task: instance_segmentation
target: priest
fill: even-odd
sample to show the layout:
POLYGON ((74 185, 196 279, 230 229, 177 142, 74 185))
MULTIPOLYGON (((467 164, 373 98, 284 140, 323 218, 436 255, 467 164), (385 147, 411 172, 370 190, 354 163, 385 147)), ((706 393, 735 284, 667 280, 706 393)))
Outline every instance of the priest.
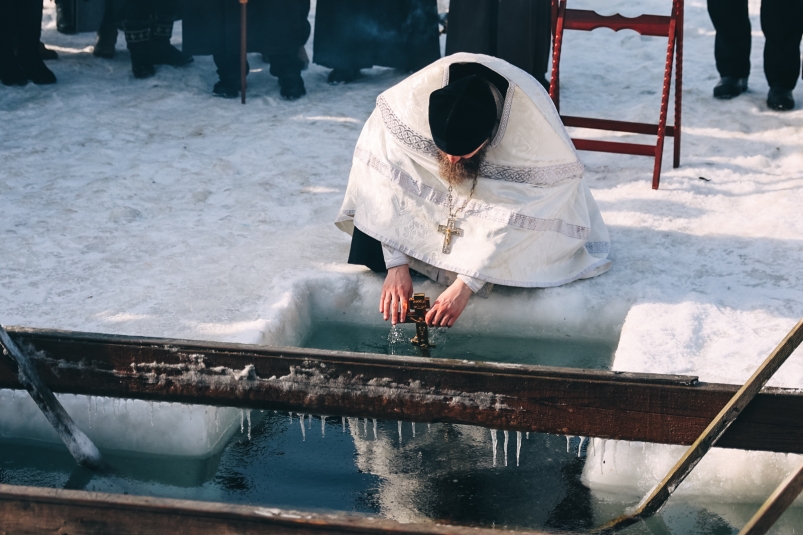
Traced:
POLYGON ((349 263, 364 265, 377 272, 387 271, 379 306, 385 320, 404 322, 412 289, 411 269, 447 286, 427 314, 428 325, 450 327, 456 322, 472 295, 487 297, 494 284, 530 288, 552 287, 598 275, 610 269, 608 232, 583 176, 583 167, 556 111, 543 87, 530 75, 503 60, 483 55, 462 53, 444 57, 382 93, 357 142, 345 198, 335 225, 352 236, 349 263))

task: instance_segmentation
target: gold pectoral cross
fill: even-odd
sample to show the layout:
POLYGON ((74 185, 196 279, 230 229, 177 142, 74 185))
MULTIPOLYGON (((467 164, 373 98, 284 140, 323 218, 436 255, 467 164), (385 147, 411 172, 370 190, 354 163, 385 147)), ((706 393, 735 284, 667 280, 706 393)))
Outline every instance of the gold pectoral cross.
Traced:
POLYGON ((456 221, 454 217, 449 217, 447 221, 446 225, 439 225, 437 231, 444 234, 444 240, 442 250, 443 254, 449 254, 451 250, 452 240, 452 236, 463 236, 463 230, 455 226, 456 221))

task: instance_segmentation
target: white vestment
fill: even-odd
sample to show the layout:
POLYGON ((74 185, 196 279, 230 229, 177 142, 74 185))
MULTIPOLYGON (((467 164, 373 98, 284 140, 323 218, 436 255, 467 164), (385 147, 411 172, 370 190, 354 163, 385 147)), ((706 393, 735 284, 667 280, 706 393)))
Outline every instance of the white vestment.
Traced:
POLYGON ((444 57, 382 93, 357 142, 345 198, 335 225, 351 235, 354 226, 391 248, 403 252, 417 262, 491 283, 522 287, 551 287, 599 274, 609 269, 610 239, 600 213, 583 177, 583 167, 548 95, 532 76, 502 60, 484 55, 463 53, 444 57), (504 77, 509 83, 497 132, 489 143, 474 194, 469 201, 470 181, 454 187, 453 209, 466 205, 458 214, 457 223, 463 234, 452 238, 451 252, 443 253, 444 235, 437 230, 448 218, 448 183, 438 176, 437 150, 428 123, 429 94, 448 84, 450 63, 481 63, 504 77))

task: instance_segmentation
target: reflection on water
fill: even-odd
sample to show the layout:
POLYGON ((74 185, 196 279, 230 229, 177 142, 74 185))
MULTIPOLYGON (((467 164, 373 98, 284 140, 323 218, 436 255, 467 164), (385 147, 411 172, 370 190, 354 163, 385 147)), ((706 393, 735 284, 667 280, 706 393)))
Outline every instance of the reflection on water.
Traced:
MULTIPOLYGON (((77 467, 63 448, 0 441, 0 483, 29 485, 296 508, 353 511, 406 521, 435 521, 475 526, 584 531, 624 512, 633 499, 592 492, 579 482, 584 462, 579 440, 555 435, 504 433, 473 426, 398 422, 253 411, 250 441, 246 423, 218 456, 200 460, 146 456, 105 455, 113 470, 100 475, 77 467)), ((661 514, 622 533, 629 534, 698 534, 715 535, 736 533, 758 506, 686 503, 671 501, 661 514)), ((773 533, 797 533, 803 522, 801 509, 788 511, 773 533)))
MULTIPOLYGON (((505 336, 491 336, 456 332, 446 328, 430 328, 430 340, 436 347, 431 350, 431 357, 552 366, 561 366, 596 369, 609 369, 612 362, 615 346, 605 341, 576 339, 565 336, 561 338, 532 338, 505 336)), ((398 325, 392 328, 385 325, 360 325, 344 323, 322 322, 313 324, 310 335, 303 346, 311 348, 415 356, 419 355, 417 348, 409 342, 416 332, 412 324, 398 325)))

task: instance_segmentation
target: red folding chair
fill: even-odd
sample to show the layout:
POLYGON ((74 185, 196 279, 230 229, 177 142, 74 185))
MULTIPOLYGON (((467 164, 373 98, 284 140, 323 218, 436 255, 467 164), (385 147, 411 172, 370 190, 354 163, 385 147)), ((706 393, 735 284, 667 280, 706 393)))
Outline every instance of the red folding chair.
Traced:
POLYGON ((662 157, 665 136, 674 137, 674 150, 673 167, 677 168, 680 163, 683 20, 683 0, 673 0, 672 11, 670 16, 646 15, 629 18, 620 15, 602 16, 591 10, 566 9, 567 0, 552 0, 552 18, 553 50, 550 93, 556 107, 560 109, 559 69, 564 30, 590 31, 599 28, 607 28, 617 31, 624 29, 634 30, 641 35, 667 37, 668 41, 660 112, 658 124, 641 123, 569 116, 560 116, 566 126, 630 133, 657 135, 657 143, 653 145, 585 139, 573 139, 575 147, 580 150, 651 156, 655 158, 652 187, 657 190, 659 186, 662 157), (674 126, 666 126, 673 61, 675 54, 677 58, 677 69, 675 75, 675 95, 674 126))

